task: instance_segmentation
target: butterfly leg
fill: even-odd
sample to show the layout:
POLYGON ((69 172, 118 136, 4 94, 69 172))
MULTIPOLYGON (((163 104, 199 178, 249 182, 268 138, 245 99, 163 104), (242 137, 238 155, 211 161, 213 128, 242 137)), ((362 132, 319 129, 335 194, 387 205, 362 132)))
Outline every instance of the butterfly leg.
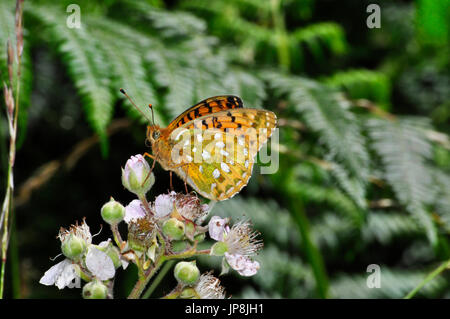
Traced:
MULTIPOLYGON (((190 163, 182 163, 180 164, 175 166, 174 168, 177 168, 185 166, 186 167, 185 174, 184 182, 186 193, 187 194, 188 194, 187 181, 187 170, 188 166, 186 166, 190 163)), ((170 170, 170 180, 171 190, 172 188, 172 173, 170 170)))
POLYGON ((170 179, 170 190, 173 191, 172 176, 172 171, 169 171, 170 179))
POLYGON ((148 157, 154 160, 156 160, 156 158, 152 155, 147 152, 146 151, 143 155, 144 157, 148 157))
POLYGON ((142 156, 147 156, 153 159, 153 163, 151 168, 149 172, 141 185, 141 186, 145 184, 147 180, 150 176, 155 166, 156 162, 156 158, 148 153, 147 152, 142 156))
POLYGON ((187 181, 187 165, 186 168, 184 182, 186 194, 188 194, 187 181))

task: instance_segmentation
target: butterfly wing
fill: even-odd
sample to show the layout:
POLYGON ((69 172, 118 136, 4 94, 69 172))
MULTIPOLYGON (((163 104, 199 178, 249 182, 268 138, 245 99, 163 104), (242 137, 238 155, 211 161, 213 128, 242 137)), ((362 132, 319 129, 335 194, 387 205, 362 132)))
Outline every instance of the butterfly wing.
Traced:
POLYGON ((218 112, 204 116, 184 124, 173 131, 169 138, 172 148, 172 156, 178 163, 175 171, 184 179, 198 192, 205 197, 215 200, 224 200, 230 198, 236 194, 247 184, 252 173, 254 158, 261 147, 268 139, 276 127, 276 117, 274 113, 266 110, 248 109, 242 108, 218 112))
POLYGON ((172 121, 167 128, 167 129, 171 131, 195 119, 206 115, 225 110, 238 108, 242 108, 243 104, 242 100, 238 97, 233 95, 225 95, 221 96, 217 96, 208 98, 200 102, 189 108, 172 121))

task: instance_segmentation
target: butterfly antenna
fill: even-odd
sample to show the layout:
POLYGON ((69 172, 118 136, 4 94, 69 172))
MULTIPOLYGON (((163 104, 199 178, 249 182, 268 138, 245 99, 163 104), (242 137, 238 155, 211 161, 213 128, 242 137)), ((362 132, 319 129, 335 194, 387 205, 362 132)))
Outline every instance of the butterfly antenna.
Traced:
POLYGON ((154 113, 152 104, 149 104, 149 108, 151 109, 152 115, 152 119, 153 125, 155 125, 154 118, 154 113))
MULTIPOLYGON (((130 96, 126 93, 124 89, 121 88, 120 91, 130 102, 147 120, 151 121, 150 118, 148 118, 146 114, 144 114, 140 108, 134 103, 130 96)), ((152 111, 152 119, 153 117, 153 109, 152 111)), ((154 120, 153 123, 154 125, 154 120)))

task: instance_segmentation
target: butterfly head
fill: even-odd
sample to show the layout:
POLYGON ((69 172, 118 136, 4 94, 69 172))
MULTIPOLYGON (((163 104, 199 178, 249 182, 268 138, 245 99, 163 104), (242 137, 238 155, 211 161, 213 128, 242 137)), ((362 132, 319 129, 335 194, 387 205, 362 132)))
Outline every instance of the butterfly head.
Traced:
POLYGON ((161 128, 157 125, 151 125, 147 126, 147 140, 150 141, 150 142, 152 146, 158 141, 161 136, 161 128))

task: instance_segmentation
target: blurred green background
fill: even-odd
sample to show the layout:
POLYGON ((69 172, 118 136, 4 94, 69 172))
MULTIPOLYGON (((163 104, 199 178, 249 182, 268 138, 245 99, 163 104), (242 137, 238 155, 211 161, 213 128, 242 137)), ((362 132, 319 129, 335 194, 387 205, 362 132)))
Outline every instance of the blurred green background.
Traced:
MULTIPOLYGON (((133 199, 120 183, 120 169, 129 157, 150 150, 144 145, 146 123, 118 91, 122 87, 142 106, 153 103, 159 124, 164 125, 194 103, 213 95, 234 94, 241 96, 245 106, 273 110, 279 118, 279 148, 280 169, 273 175, 261 175, 256 168, 249 184, 237 197, 217 204, 211 214, 236 217, 249 216, 266 244, 257 259, 263 267, 255 277, 243 278, 232 273, 221 278, 222 283, 233 297, 258 298, 401 298, 423 280, 428 273, 450 258, 450 125, 449 0, 388 1, 324 0, 236 0, 62 1, 36 1, 24 2, 25 39, 18 149, 15 170, 15 210, 6 277, 6 298, 79 298, 81 290, 41 286, 38 280, 53 263, 49 258, 59 254, 58 230, 86 217, 93 233, 100 231, 100 207, 111 196, 125 204, 133 199), (366 284, 370 263, 381 266, 381 288, 369 289, 366 284), (381 28, 367 28, 369 3, 378 3, 381 9, 381 28), (65 9, 73 2, 81 8, 81 29, 69 28, 65 21, 72 14, 65 9)), ((3 79, 7 75, 5 45, 8 38, 14 39, 14 1, 2 0, 0 4, 0 68, 3 79)), ((444 272, 420 290, 417 297, 450 298, 449 275, 444 272)), ((0 179, 5 182, 8 148, 6 113, 1 111, 0 179)), ((119 271, 116 286, 116 297, 126 297, 135 281, 133 270, 119 271)), ((156 165, 156 182, 149 199, 168 190, 169 174, 156 165)), ((200 259, 200 270, 220 272, 220 260, 200 259)), ((167 275, 154 297, 168 292, 175 284, 171 275, 167 275)), ((105 226, 94 242, 111 237, 105 226)), ((176 178, 175 190, 184 191, 183 183, 176 178)))

